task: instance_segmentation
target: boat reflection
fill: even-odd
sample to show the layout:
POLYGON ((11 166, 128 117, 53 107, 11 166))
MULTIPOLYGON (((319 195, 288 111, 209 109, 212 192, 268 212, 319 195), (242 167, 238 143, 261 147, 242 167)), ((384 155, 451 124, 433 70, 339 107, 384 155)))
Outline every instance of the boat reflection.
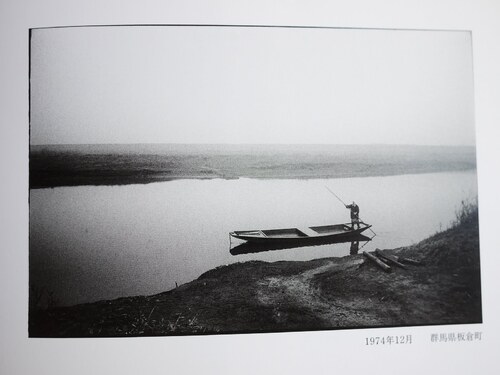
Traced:
POLYGON ((371 238, 360 234, 354 236, 341 238, 336 240, 329 240, 319 239, 316 241, 311 241, 309 238, 308 241, 300 242, 276 244, 258 244, 246 242, 230 248, 230 252, 233 256, 245 254, 257 253, 276 250, 280 250, 304 247, 326 245, 344 243, 351 243, 350 250, 351 255, 357 254, 360 248, 360 243, 363 243, 362 247, 371 240, 371 238))
POLYGON ((352 241, 350 247, 350 255, 354 255, 358 253, 359 249, 359 242, 361 241, 352 241))

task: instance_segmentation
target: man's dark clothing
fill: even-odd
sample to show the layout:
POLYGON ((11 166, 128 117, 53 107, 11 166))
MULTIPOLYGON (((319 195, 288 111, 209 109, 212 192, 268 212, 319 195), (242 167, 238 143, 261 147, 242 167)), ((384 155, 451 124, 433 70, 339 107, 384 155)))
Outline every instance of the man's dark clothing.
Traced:
POLYGON ((350 209, 351 223, 351 228, 354 229, 354 225, 356 224, 358 229, 360 228, 359 211, 359 206, 357 206, 353 201, 353 204, 349 205, 345 205, 347 206, 345 207, 350 209))

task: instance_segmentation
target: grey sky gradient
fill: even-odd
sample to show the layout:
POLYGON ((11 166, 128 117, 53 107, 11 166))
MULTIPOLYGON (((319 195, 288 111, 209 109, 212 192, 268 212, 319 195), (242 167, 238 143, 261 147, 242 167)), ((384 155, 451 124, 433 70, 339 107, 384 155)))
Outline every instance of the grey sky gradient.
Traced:
POLYGON ((471 36, 469 32, 326 29, 188 27, 85 27, 33 30, 31 45, 31 144, 98 143, 296 143, 357 144, 370 143, 448 145, 475 145, 471 36))

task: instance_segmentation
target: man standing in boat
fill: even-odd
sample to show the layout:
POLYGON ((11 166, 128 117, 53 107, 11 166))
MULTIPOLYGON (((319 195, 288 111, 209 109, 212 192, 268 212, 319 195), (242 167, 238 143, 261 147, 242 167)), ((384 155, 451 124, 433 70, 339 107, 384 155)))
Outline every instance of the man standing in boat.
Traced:
POLYGON ((359 206, 353 201, 352 204, 348 205, 345 205, 346 208, 350 209, 351 225, 351 229, 354 230, 354 225, 356 224, 358 230, 360 227, 359 210, 359 206))

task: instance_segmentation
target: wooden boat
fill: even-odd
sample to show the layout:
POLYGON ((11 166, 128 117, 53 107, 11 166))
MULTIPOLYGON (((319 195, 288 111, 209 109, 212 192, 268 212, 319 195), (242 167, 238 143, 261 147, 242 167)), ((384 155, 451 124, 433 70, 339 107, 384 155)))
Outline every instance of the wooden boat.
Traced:
POLYGON ((368 224, 360 223, 360 228, 352 229, 350 223, 341 224, 317 226, 302 228, 295 228, 260 230, 234 231, 229 233, 229 236, 252 243, 266 244, 273 243, 301 243, 314 242, 320 240, 335 240, 348 238, 360 234, 372 226, 368 224))

